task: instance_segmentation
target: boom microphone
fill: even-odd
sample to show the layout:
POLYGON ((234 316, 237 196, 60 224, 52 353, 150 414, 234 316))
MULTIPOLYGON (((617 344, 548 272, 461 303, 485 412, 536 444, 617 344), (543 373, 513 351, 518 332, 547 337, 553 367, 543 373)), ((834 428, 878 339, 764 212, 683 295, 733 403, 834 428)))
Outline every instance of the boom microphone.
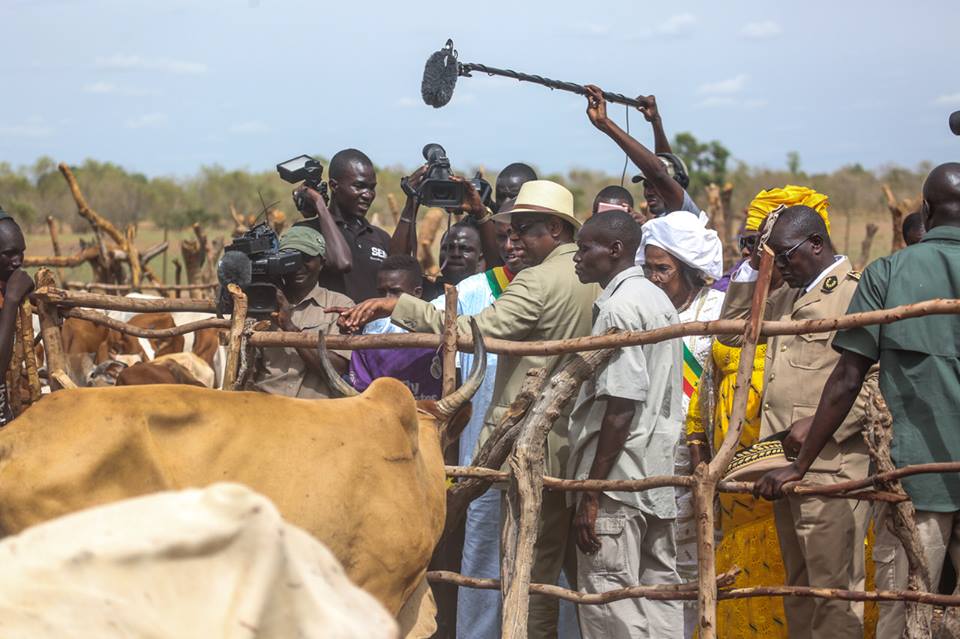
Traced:
MULTIPOLYGON (((453 47, 453 41, 449 38, 442 49, 431 54, 426 63, 421 86, 421 93, 424 101, 427 105, 439 108, 446 105, 452 97, 458 76, 471 77, 472 71, 516 79, 516 80, 536 83, 550 88, 586 95, 585 86, 570 82, 559 81, 506 69, 500 69, 476 63, 462 63, 458 61, 458 53, 453 47)), ((646 107, 646 102, 615 93, 603 92, 604 98, 608 101, 635 107, 646 107)))
POLYGON ((219 284, 217 310, 218 316, 233 314, 233 299, 226 287, 230 284, 235 284, 242 288, 248 286, 252 281, 252 263, 248 256, 242 252, 231 250, 224 253, 217 266, 217 275, 219 284))
POLYGON ((949 125, 951 130, 954 135, 960 136, 960 110, 959 110, 952 113, 949 118, 949 125))

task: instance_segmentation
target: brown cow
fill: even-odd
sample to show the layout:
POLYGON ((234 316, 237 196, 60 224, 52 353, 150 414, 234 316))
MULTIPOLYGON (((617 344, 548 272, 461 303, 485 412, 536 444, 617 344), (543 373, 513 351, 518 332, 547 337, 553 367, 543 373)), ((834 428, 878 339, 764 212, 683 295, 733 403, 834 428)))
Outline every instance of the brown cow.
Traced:
POLYGON ((123 369, 116 377, 116 386, 126 386, 160 384, 181 384, 202 387, 206 386, 199 381, 183 366, 172 360, 164 359, 158 362, 139 362, 123 369))
MULTIPOLYGON (((484 377, 486 357, 481 336, 474 323, 475 365, 461 389, 437 402, 416 402, 404 383, 388 378, 378 379, 360 396, 326 400, 307 400, 249 392, 232 392, 168 385, 63 390, 32 406, 0 433, 0 532, 8 534, 80 509, 146 493, 230 481, 244 483, 272 500, 286 519, 311 533, 331 549, 353 581, 372 594, 415 636, 430 636, 434 607, 424 580, 428 563, 445 524, 445 473, 440 439, 446 428, 455 433, 469 417, 469 401, 484 377)), ((346 386, 333 372, 330 379, 338 389, 346 386)), ((332 370, 321 345, 321 360, 332 370)))

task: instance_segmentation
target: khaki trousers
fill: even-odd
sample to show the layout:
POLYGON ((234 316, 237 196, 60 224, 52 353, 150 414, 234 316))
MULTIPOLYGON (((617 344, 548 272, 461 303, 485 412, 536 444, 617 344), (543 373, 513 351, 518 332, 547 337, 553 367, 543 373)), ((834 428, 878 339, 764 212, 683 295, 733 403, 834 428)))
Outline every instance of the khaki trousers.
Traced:
MULTIPOLYGON (((865 539, 870 517, 869 503, 850 500, 791 496, 774 503, 775 519, 788 585, 863 590, 865 581, 865 539)), ((815 598, 783 597, 790 639, 863 639, 863 603, 815 598)), ((831 484, 864 477, 868 466, 866 453, 859 451, 843 455, 839 473, 808 473, 803 481, 821 484, 831 484)))
MULTIPOLYGON (((676 545, 674 537, 674 520, 660 519, 601 495, 596 531, 601 541, 600 551, 593 555, 585 555, 577 549, 578 581, 581 592, 593 594, 639 585, 674 584, 680 581, 676 568, 676 545)), ((683 634, 683 612, 679 601, 658 601, 641 598, 629 598, 607 604, 578 606, 582 639, 606 639, 620 637, 660 639, 681 638, 683 634)))
MULTIPOLYGON (((915 519, 931 580, 931 591, 935 592, 940 580, 944 560, 948 552, 955 569, 960 569, 960 511, 946 512, 916 511, 915 519)), ((878 504, 875 522, 876 538, 873 553, 877 590, 907 590, 908 567, 906 556, 900 541, 892 531, 889 520, 889 505, 878 504)), ((877 639, 899 639, 904 629, 905 621, 905 607, 903 602, 880 602, 877 639)))
MULTIPOLYGON (((562 570, 572 588, 576 590, 576 561, 575 544, 570 535, 575 509, 567 506, 565 493, 544 491, 542 497, 542 505, 531 573, 531 583, 557 584, 562 570)), ((557 598, 531 594, 529 602, 528 635, 529 639, 556 639, 558 635, 559 603, 557 598)), ((501 504, 501 532, 509 509, 504 498, 501 504)))

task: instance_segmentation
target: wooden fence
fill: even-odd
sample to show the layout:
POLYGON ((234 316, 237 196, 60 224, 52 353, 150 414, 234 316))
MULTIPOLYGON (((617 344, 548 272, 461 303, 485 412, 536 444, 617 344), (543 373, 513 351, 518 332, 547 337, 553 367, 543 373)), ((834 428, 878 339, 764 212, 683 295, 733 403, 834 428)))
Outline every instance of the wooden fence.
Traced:
MULTIPOLYGON (((929 581, 912 577, 909 590, 863 592, 809 587, 767 586, 732 588, 734 574, 716 575, 714 545, 714 501, 718 492, 751 493, 753 483, 723 481, 743 427, 754 353, 758 340, 764 336, 814 333, 891 322, 927 314, 960 314, 960 300, 935 300, 881 311, 845 315, 829 319, 797 321, 762 321, 772 260, 764 257, 750 320, 693 322, 645 332, 630 332, 549 342, 519 342, 496 339, 483 340, 490 352, 513 355, 578 354, 547 383, 543 371, 533 371, 511 410, 477 454, 471 467, 447 467, 447 476, 465 479, 449 490, 447 530, 465 512, 466 504, 495 481, 506 482, 506 519, 502 534, 503 561, 500 580, 470 578, 446 571, 430 572, 430 580, 475 588, 499 589, 503 594, 502 636, 507 639, 526 637, 529 594, 542 594, 590 606, 629 597, 699 601, 699 638, 716 638, 716 609, 718 600, 765 596, 798 596, 863 601, 906 601, 908 609, 908 637, 930 637, 930 605, 960 607, 960 596, 929 593, 929 581), (730 428, 712 461, 698 465, 691 476, 663 476, 628 481, 570 480, 545 476, 544 445, 555 416, 572 401, 580 385, 620 347, 655 342, 690 335, 734 335, 744 335, 730 428), (697 583, 632 587, 593 596, 550 585, 531 583, 531 565, 543 490, 581 491, 594 490, 640 491, 663 486, 682 486, 692 488, 698 524, 699 575, 697 583)), ((153 330, 130 326, 91 309, 112 309, 141 312, 213 311, 213 301, 189 299, 134 299, 57 289, 48 270, 39 272, 35 295, 52 387, 56 387, 57 369, 63 365, 58 323, 62 316, 78 317, 139 337, 168 337, 212 326, 229 330, 229 354, 224 389, 233 389, 239 382, 244 349, 273 346, 315 347, 318 335, 272 331, 246 317, 246 298, 236 286, 229 287, 237 310, 229 320, 214 318, 171 329, 153 330)), ((842 499, 878 500, 892 503, 912 517, 912 505, 895 481, 907 475, 936 472, 960 472, 960 461, 912 466, 826 487, 797 483, 785 487, 787 493, 842 499)), ((327 337, 327 347, 341 349, 436 347, 448 354, 472 349, 471 337, 456 335, 456 322, 446 321, 444 335, 406 334, 327 337)), ((897 530, 910 555, 918 550, 907 523, 897 530)), ((925 569, 911 560, 911 577, 925 576, 925 569)), ((452 377, 453 358, 444 356, 445 378, 452 377)), ((448 286, 448 303, 456 291, 448 286)))

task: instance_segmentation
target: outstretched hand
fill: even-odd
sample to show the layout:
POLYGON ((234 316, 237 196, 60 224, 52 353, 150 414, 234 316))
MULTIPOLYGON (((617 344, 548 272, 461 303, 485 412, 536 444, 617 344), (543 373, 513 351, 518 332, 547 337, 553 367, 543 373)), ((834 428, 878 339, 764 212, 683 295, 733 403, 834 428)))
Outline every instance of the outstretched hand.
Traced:
POLYGON ((372 298, 364 301, 352 307, 328 307, 324 310, 329 313, 340 313, 337 323, 341 330, 347 333, 357 333, 368 323, 374 320, 389 317, 395 308, 399 298, 372 298))
POLYGON ((476 188, 471 181, 461 176, 454 175, 449 178, 453 181, 464 184, 464 194, 461 209, 476 219, 483 218, 486 213, 486 209, 476 188))

